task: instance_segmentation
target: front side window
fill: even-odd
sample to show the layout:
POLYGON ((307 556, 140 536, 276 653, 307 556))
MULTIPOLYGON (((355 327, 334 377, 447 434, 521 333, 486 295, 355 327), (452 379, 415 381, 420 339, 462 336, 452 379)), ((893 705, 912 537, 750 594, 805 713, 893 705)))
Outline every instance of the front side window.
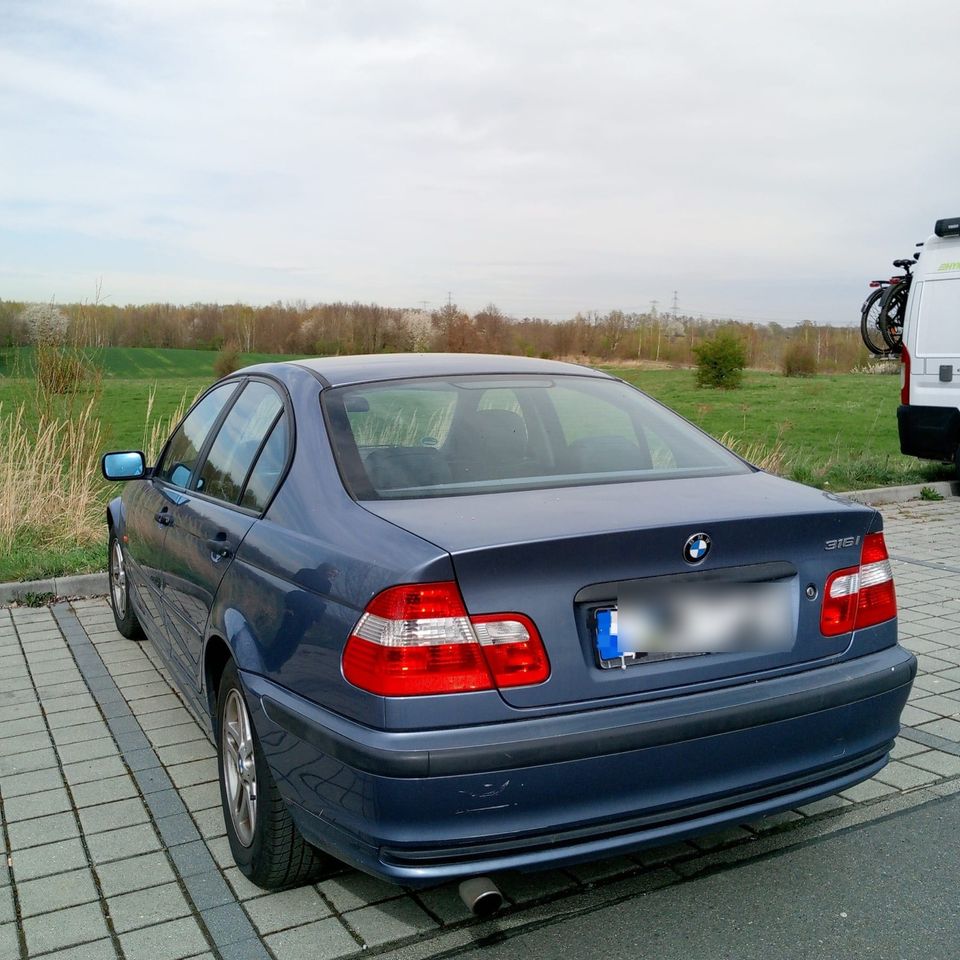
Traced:
POLYGON ((748 473, 750 468, 715 441, 645 395, 620 381, 590 376, 518 376, 433 378, 335 388, 321 393, 340 470, 350 493, 358 499, 401 499, 706 475, 748 473))
POLYGON ((245 481, 266 437, 283 409, 282 401, 274 389, 261 381, 252 381, 247 384, 222 423, 194 483, 194 489, 217 499, 235 503, 239 500, 245 481))
POLYGON ((186 487, 192 475, 208 433, 237 387, 237 383, 228 383, 213 388, 194 406, 172 437, 157 468, 156 476, 181 487, 186 487))

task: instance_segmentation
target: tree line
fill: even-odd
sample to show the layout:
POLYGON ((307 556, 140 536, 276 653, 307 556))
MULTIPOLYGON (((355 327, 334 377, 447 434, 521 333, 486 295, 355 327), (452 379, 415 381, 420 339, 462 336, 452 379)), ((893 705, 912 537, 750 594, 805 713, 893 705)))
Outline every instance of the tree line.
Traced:
POLYGON ((418 351, 483 352, 607 362, 654 361, 675 365, 693 365, 697 346, 721 332, 733 334, 742 342, 750 368, 779 369, 787 347, 802 343, 821 372, 847 372, 868 359, 857 328, 805 322, 797 326, 712 319, 668 313, 611 311, 579 313, 567 320, 511 317, 492 304, 471 315, 453 303, 431 311, 342 302, 309 304, 302 301, 256 306, 241 304, 152 304, 117 306, 103 303, 40 305, 0 300, 0 345, 15 346, 32 342, 41 328, 59 330, 68 343, 93 349, 111 346, 210 349, 233 347, 242 352, 324 355, 418 351))

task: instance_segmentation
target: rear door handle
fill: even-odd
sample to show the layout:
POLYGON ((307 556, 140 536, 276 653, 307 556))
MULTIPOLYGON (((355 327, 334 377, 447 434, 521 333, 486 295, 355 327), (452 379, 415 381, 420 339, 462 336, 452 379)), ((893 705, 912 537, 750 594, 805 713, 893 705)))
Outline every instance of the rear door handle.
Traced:
POLYGON ((163 507, 158 513, 156 513, 154 518, 156 522, 162 526, 169 526, 173 524, 173 517, 169 513, 167 507, 163 507))
POLYGON ((214 562, 219 562, 232 554, 233 549, 225 533, 221 532, 214 537, 206 540, 206 545, 210 552, 214 562))

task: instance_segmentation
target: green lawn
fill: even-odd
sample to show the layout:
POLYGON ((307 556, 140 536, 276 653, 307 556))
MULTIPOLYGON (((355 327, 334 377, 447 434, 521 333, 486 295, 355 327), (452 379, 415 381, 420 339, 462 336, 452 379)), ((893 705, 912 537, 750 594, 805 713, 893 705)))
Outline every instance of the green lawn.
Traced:
MULTIPOLYGON (((822 376, 809 379, 787 379, 777 374, 747 371, 743 388, 729 392, 696 387, 693 370, 645 370, 609 368, 717 437, 728 435, 740 452, 747 451, 756 462, 770 455, 783 475, 827 489, 843 490, 950 478, 951 468, 900 456, 895 411, 900 397, 897 377, 854 375, 822 376)), ((140 448, 143 444, 146 408, 151 390, 155 391, 152 420, 169 418, 184 398, 188 402, 214 379, 212 351, 107 348, 96 355, 104 374, 98 408, 104 449, 140 448)), ((25 579, 104 568, 103 548, 97 545, 54 551, 24 535, 0 560, 0 580, 25 579)), ((4 412, 27 400, 27 418, 35 417, 32 381, 12 374, 29 370, 29 355, 0 352, 0 403, 4 412)), ((263 354, 243 356, 243 364, 275 359, 263 354)), ((116 488, 104 484, 104 499, 116 488)))
MULTIPOLYGON (((134 348, 110 347, 84 351, 101 370, 105 379, 140 379, 148 381, 172 379, 214 379, 213 367, 217 351, 165 348, 134 348)), ((29 376, 31 372, 32 348, 0 348, 0 376, 29 376)), ((274 354, 251 353, 240 355, 241 366, 292 358, 274 354)))
POLYGON ((61 548, 51 549, 49 545, 33 542, 27 538, 18 538, 9 551, 0 552, 0 583, 15 581, 29 581, 73 574, 103 571, 107 566, 106 538, 102 543, 74 546, 65 550, 61 548))
POLYGON ((727 435, 739 448, 761 446, 771 451, 778 448, 784 461, 783 475, 821 487, 842 490, 951 478, 951 468, 900 455, 895 411, 899 403, 899 378, 891 376, 846 374, 808 378, 788 378, 772 373, 746 371, 742 388, 732 391, 698 388, 692 370, 645 370, 609 368, 609 372, 631 382, 718 438, 727 435))
POLYGON ((744 441, 774 444, 779 437, 792 450, 818 462, 833 457, 852 457, 865 455, 899 455, 896 416, 900 386, 897 377, 873 375, 843 375, 788 379, 778 374, 746 371, 743 388, 730 391, 696 387, 693 370, 644 371, 610 368, 609 372, 631 382, 716 437, 728 433, 744 441))
MULTIPOLYGON (((98 408, 105 448, 139 448, 143 441, 146 413, 150 392, 155 392, 151 419, 166 418, 177 408, 185 395, 188 405, 198 392, 216 379, 212 368, 217 352, 179 349, 125 348, 106 348, 88 353, 102 372, 102 393, 98 408)), ((5 410, 33 398, 33 386, 29 378, 32 360, 32 350, 25 348, 0 350, 0 402, 5 410)), ((240 366, 291 358, 271 354, 241 354, 240 366)), ((33 416, 37 411, 28 403, 27 416, 33 416)))

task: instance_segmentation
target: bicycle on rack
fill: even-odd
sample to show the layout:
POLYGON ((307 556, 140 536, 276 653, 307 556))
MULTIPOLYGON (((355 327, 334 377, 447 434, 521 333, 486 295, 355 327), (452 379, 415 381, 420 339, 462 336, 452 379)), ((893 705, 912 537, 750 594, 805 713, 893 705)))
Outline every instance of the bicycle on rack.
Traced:
POLYGON ((861 307, 861 335, 864 343, 874 355, 896 354, 901 351, 904 313, 912 277, 911 270, 920 254, 916 254, 912 259, 900 259, 893 261, 893 266, 903 270, 904 274, 884 280, 872 280, 869 287, 873 288, 861 307))
POLYGON ((897 260, 894 265, 904 268, 904 275, 898 278, 892 278, 889 286, 884 290, 880 305, 880 329, 891 351, 899 354, 901 350, 907 302, 912 281, 911 269, 916 260, 897 260))

